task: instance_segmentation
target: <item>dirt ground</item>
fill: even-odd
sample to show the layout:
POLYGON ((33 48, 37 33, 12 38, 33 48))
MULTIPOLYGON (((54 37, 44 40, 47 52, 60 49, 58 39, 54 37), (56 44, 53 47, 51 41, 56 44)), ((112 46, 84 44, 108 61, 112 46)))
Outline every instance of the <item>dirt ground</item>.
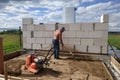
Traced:
POLYGON ((23 78, 23 79, 38 80, 111 80, 110 76, 106 70, 103 64, 103 62, 99 61, 86 60, 76 59, 78 60, 73 60, 70 58, 66 56, 61 56, 60 55, 61 59, 54 59, 53 56, 49 62, 49 66, 43 68, 38 74, 34 74, 30 72, 25 69, 22 69, 22 68, 25 63, 25 57, 29 54, 24 54, 26 55, 22 55, 16 58, 12 59, 6 62, 8 62, 8 69, 11 74, 11 75, 23 78))

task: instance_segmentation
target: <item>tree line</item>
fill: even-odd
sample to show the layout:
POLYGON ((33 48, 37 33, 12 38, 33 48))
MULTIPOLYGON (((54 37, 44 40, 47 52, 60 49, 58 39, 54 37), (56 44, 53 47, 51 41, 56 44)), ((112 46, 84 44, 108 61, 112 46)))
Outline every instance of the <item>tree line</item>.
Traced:
POLYGON ((22 33, 21 30, 15 29, 11 29, 13 30, 4 30, 0 32, 0 34, 18 34, 22 33))

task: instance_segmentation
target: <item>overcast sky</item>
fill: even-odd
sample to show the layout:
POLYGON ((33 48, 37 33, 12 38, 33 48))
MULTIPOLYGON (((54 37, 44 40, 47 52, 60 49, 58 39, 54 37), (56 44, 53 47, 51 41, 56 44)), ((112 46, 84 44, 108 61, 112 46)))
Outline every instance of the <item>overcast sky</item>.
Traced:
POLYGON ((43 23, 53 23, 57 22, 62 23, 63 21, 62 14, 63 16, 63 7, 73 7, 77 8, 76 13, 76 20, 77 24, 79 22, 99 22, 102 14, 109 14, 109 19, 110 17, 109 24, 109 29, 112 30, 120 30, 120 0, 0 0, 0 28, 17 28, 22 25, 22 18, 26 18, 29 17, 34 19, 34 23, 36 24, 43 23))

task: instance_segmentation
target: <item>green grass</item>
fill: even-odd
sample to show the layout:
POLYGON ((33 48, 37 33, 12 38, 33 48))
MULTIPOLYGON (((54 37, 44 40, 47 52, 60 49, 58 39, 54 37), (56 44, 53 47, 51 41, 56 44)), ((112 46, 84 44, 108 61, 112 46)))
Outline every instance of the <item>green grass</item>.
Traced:
POLYGON ((109 36, 109 40, 111 45, 117 47, 119 50, 120 48, 120 35, 116 34, 117 35, 114 34, 110 34, 109 36))
POLYGON ((20 42, 19 35, 17 34, 0 34, 0 37, 4 38, 3 39, 3 45, 4 53, 7 54, 15 51, 18 50, 22 49, 21 45, 20 47, 20 42))

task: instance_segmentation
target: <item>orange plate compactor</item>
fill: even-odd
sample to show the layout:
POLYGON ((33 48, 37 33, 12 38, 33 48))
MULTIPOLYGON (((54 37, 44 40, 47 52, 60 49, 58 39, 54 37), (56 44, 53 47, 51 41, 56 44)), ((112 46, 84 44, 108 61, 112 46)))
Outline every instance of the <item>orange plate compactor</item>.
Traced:
POLYGON ((27 69, 27 70, 33 73, 37 73, 43 68, 43 64, 46 64, 47 66, 48 62, 53 54, 53 48, 51 48, 48 52, 46 56, 41 58, 42 57, 37 56, 39 55, 35 53, 36 54, 31 54, 26 57, 25 69, 26 67, 27 69))

